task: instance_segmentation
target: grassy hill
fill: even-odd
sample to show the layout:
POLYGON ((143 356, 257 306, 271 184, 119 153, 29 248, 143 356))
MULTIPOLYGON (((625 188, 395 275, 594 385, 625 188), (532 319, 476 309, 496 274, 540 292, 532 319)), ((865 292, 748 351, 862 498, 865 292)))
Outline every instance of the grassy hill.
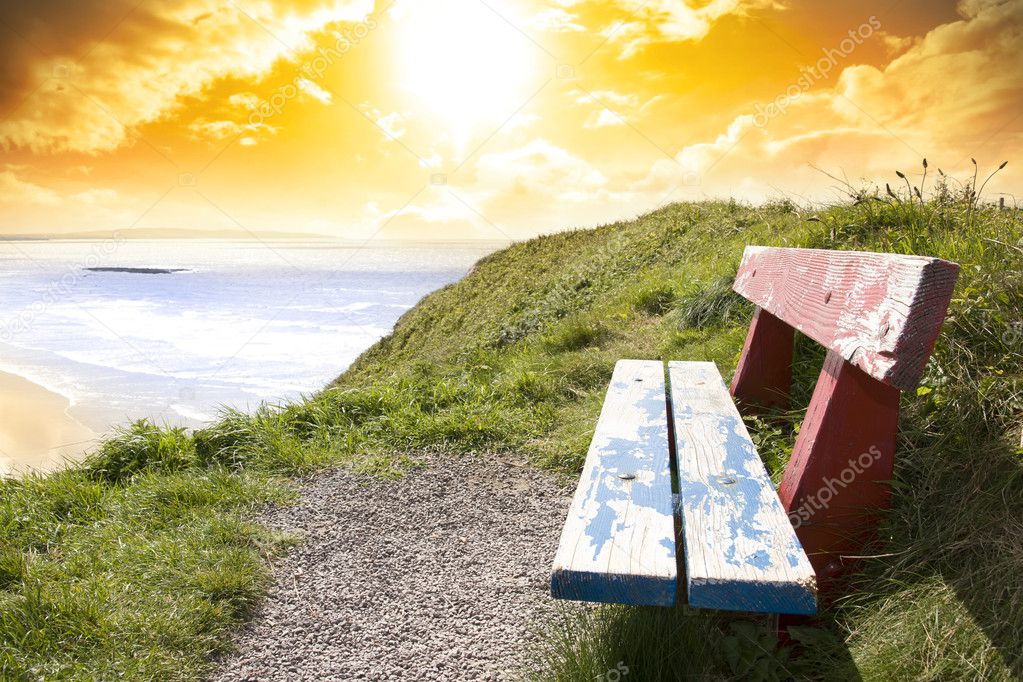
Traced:
MULTIPOLYGON (((395 330, 322 393, 298 404, 264 408, 254 415, 227 413, 217 425, 193 434, 140 423, 126 430, 80 468, 49 476, 0 483, 0 677, 137 676, 188 679, 200 675, 232 625, 245 617, 268 585, 264 559, 290 543, 244 520, 264 502, 286 503, 294 494, 295 477, 338 464, 395 476, 424 449, 459 456, 525 451, 534 465, 573 475, 582 463, 613 365, 618 358, 713 359, 727 376, 735 366, 752 309, 729 288, 744 245, 756 244, 928 254, 960 262, 962 272, 949 317, 920 390, 904 397, 893 509, 883 529, 884 540, 847 597, 824 614, 820 627, 799 631, 803 656, 773 648, 766 620, 689 611, 607 607, 569 612, 557 623, 537 624, 548 635, 529 673, 539 679, 593 680, 624 663, 633 679, 757 679, 1012 679, 1023 675, 1023 302, 1023 232, 1018 211, 979 206, 970 186, 955 192, 945 187, 930 200, 861 194, 848 203, 812 213, 784 202, 755 208, 733 203, 676 204, 631 221, 522 242, 485 259, 463 280, 431 295, 401 319, 395 330)), ((781 422, 750 424, 771 475, 780 476, 823 358, 821 349, 801 338, 797 345, 793 411, 781 422)))

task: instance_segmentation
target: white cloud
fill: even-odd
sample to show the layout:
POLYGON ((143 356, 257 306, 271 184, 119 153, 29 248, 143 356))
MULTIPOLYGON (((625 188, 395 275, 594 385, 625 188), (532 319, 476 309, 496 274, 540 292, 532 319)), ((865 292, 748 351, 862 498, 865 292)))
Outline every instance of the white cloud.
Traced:
POLYGON ((72 195, 71 199, 87 204, 111 204, 120 199, 119 193, 113 189, 105 188, 94 188, 72 195))
POLYGON ((587 29, 576 21, 578 17, 561 8, 547 8, 532 16, 528 24, 540 31, 549 32, 561 33, 574 32, 583 32, 587 29))
MULTIPOLYGON (((694 7, 692 3, 675 0, 613 0, 615 4, 629 16, 631 20, 610 25, 602 33, 619 46, 619 59, 628 59, 640 52, 649 45, 660 42, 673 42, 696 41, 705 37, 717 21, 728 15, 744 16, 753 11, 768 9, 784 10, 784 5, 777 0, 710 0, 694 7)), ((570 0, 569 6, 581 4, 583 0, 570 0)))
POLYGON ((406 134, 405 119, 399 112, 392 112, 376 119, 376 123, 387 135, 390 139, 395 140, 399 139, 406 134))
POLYGON ((326 105, 332 104, 333 95, 314 82, 301 76, 297 81, 299 87, 304 93, 326 105))
POLYGON ((607 109, 601 109, 592 113, 584 123, 584 127, 588 129, 597 129, 606 127, 621 126, 626 125, 626 120, 622 116, 607 109))
POLYGON ((44 186, 25 178, 27 169, 9 165, 0 172, 0 204, 8 231, 41 232, 49 234, 82 230, 108 230, 129 227, 152 206, 153 196, 141 197, 125 196, 113 189, 105 187, 78 188, 79 183, 71 181, 72 190, 44 186))
POLYGON ((508 151, 485 154, 480 157, 476 165, 478 184, 493 193, 508 193, 512 194, 526 192, 557 196, 563 201, 585 201, 592 191, 605 187, 608 183, 607 177, 582 158, 542 138, 537 138, 522 147, 508 151))
POLYGON ((247 112, 257 111, 261 102, 260 98, 255 94, 251 92, 243 92, 233 94, 227 99, 230 105, 240 110, 247 112))
POLYGON ((8 169, 0 172, 0 204, 28 204, 48 206, 58 205, 61 201, 59 195, 52 190, 20 179, 13 170, 8 169))
POLYGON ((916 37, 910 36, 899 36, 881 30, 878 34, 883 42, 889 57, 894 57, 906 51, 920 40, 916 37))
POLYGON ((236 137, 243 133, 244 129, 241 125, 233 121, 225 120, 212 121, 205 119, 198 119, 189 124, 188 129, 196 139, 209 139, 213 141, 222 141, 236 137))
POLYGON ((262 139, 277 133, 278 129, 265 123, 257 122, 240 123, 230 120, 210 120, 200 117, 186 127, 194 140, 205 140, 214 144, 221 144, 241 137, 240 141, 243 146, 252 146, 262 139))
POLYGON ((568 93, 576 103, 584 105, 594 105, 598 108, 591 112, 583 124, 586 129, 594 129, 626 125, 631 119, 632 112, 639 109, 639 97, 634 94, 625 94, 610 90, 599 90, 591 92, 575 89, 568 93))
POLYGON ((573 89, 569 94, 574 97, 576 102, 580 104, 596 103, 606 106, 613 106, 617 108, 634 108, 638 106, 639 99, 637 95, 633 94, 625 94, 612 90, 597 90, 589 92, 577 89, 573 89))
POLYGON ((537 114, 529 113, 518 113, 511 118, 503 127, 503 131, 508 132, 519 130, 524 130, 532 128, 535 124, 540 122, 544 119, 537 114))
POLYGON ((360 107, 361 111, 380 129, 387 141, 395 141, 404 137, 407 132, 407 121, 408 113, 402 113, 397 111, 393 111, 385 114, 380 110, 367 103, 363 103, 360 107))

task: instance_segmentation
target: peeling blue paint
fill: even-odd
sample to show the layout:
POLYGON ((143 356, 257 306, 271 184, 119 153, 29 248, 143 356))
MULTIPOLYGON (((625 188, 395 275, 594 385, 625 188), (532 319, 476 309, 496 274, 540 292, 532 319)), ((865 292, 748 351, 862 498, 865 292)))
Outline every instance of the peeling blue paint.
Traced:
MULTIPOLYGON (((594 467, 590 482, 594 493, 590 501, 597 506, 598 512, 586 526, 586 534, 594 546, 593 559, 597 558, 609 542, 622 530, 618 513, 611 504, 618 501, 638 506, 650 507, 660 513, 668 516, 672 515, 670 476, 665 459, 663 471, 655 471, 653 484, 648 485, 642 482, 626 483, 617 477, 621 473, 635 473, 651 469, 655 458, 651 453, 656 452, 659 443, 667 443, 666 421, 639 427, 637 439, 609 438, 600 447, 602 470, 594 467), (604 480, 596 481, 602 475, 604 480)), ((666 420, 665 402, 660 400, 660 419, 666 420)), ((668 556, 673 558, 676 551, 672 542, 668 556)), ((650 408, 648 400, 640 404, 645 410, 650 408)), ((656 415, 647 414, 648 419, 657 419, 656 415)))
POLYGON ((677 574, 674 522, 663 367, 659 361, 621 361, 616 368, 609 392, 618 402, 606 404, 587 458, 587 471, 580 480, 580 498, 573 504, 569 521, 576 519, 576 525, 567 522, 561 545, 576 549, 567 552, 565 561, 556 564, 551 583, 552 594, 557 598, 604 602, 669 606, 676 602, 677 574), (599 565, 612 555, 617 557, 613 570, 599 565), (634 557, 628 554, 633 546, 646 555, 634 557), (635 526, 637 517, 644 525, 635 526))
MULTIPOLYGON (((627 410, 628 419, 611 420, 598 428, 587 461, 588 473, 580 482, 582 496, 571 510, 584 525, 575 526, 566 546, 591 548, 584 558, 559 564, 551 578, 551 594, 559 598, 602 602, 669 606, 675 603, 677 575, 649 575, 643 571, 643 562, 674 566, 676 555, 674 534, 637 546, 650 556, 622 557, 622 543, 633 542, 637 526, 626 529, 622 509, 644 508, 656 519, 666 520, 673 531, 672 515, 683 520, 684 541, 706 543, 699 554, 721 557, 716 564, 736 567, 717 576, 694 574, 690 559, 693 553, 686 552, 690 606, 701 608, 777 613, 815 613, 816 601, 812 570, 775 494, 768 476, 733 404, 719 414, 720 395, 705 403, 711 391, 728 392, 711 363, 679 363, 690 377, 698 377, 697 386, 673 387, 673 411, 677 428, 675 436, 679 460, 679 493, 673 497, 667 459, 667 418, 663 387, 658 380, 636 387, 637 361, 623 361, 616 369, 611 388, 618 397, 630 397, 604 409, 627 410), (698 442, 699 448, 720 447, 718 471, 689 472, 683 465, 688 444, 682 432, 694 421, 704 434, 709 430, 718 437, 698 442), (708 534, 684 527, 687 513, 721 518, 722 508, 732 513, 719 533, 708 534), (601 569, 602 557, 611 556, 612 547, 619 558, 614 571, 601 569), (783 546, 770 545, 780 539, 783 546)), ((665 532, 665 524, 657 520, 658 534, 665 532)), ((652 377, 650 364, 641 368, 652 377)))
POLYGON ((703 544, 701 556, 720 556, 720 561, 739 570, 708 576, 696 575, 714 565, 713 561, 695 571, 691 561, 692 551, 685 552, 690 603, 693 607, 784 613, 811 613, 815 611, 815 592, 812 587, 812 570, 785 515, 757 452, 729 395, 727 404, 711 394, 718 391, 727 396, 727 389, 711 363, 671 363, 672 369, 681 364, 678 372, 669 371, 671 379, 681 376, 697 385, 672 386, 672 407, 676 428, 675 434, 682 520, 689 515, 720 518, 726 526, 715 534, 707 534, 695 529, 684 529, 683 537, 687 544, 698 540, 703 544), (686 465, 697 445, 687 443, 685 432, 695 423, 700 432, 709 431, 717 435, 716 442, 699 442, 698 448, 719 447, 720 471, 689 471, 686 465), (806 584, 785 577, 793 574, 787 569, 806 567, 806 584), (727 412, 718 412, 716 407, 723 404, 728 406, 727 412), (771 546, 781 534, 783 546, 771 546), (722 519, 724 509, 730 516, 722 519))

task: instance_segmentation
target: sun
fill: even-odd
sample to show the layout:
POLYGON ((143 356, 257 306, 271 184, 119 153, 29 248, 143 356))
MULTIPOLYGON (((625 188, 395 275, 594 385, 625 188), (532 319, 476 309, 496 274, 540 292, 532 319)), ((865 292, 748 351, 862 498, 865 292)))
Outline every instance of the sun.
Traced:
POLYGON ((395 38, 396 84, 412 109, 421 115, 430 117, 457 141, 463 143, 475 132, 498 126, 527 101, 531 91, 530 86, 538 74, 539 49, 517 28, 512 20, 478 0, 401 0, 391 10, 396 27, 395 38))

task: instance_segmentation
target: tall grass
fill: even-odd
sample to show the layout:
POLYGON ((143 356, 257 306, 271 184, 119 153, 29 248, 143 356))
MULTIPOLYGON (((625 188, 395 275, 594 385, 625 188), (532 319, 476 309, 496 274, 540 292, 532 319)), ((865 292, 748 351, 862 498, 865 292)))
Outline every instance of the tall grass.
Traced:
MULTIPOLYGON (((537 465, 573 476, 581 466, 614 364, 621 357, 714 360, 726 374, 738 358, 751 308, 729 290, 743 247, 748 243, 928 254, 953 259, 964 266, 952 309, 920 391, 904 396, 893 511, 884 528, 885 540, 849 595, 798 636, 804 654, 774 647, 767 621, 715 613, 618 607, 585 609, 539 627, 547 633, 526 676, 538 679, 591 680, 626 665, 630 680, 711 679, 1009 679, 1023 675, 1023 452, 1017 447, 1023 422, 1023 244, 1018 212, 984 205, 973 182, 917 194, 912 186, 859 194, 843 205, 809 211, 784 202, 755 208, 732 202, 672 205, 636 220, 531 240, 486 258, 463 281, 434 293, 402 318, 394 331, 323 392, 292 404, 264 407, 252 414, 227 412, 219 422, 194 434, 140 422, 113 438, 80 467, 50 477, 0 481, 0 678, 37 677, 194 679, 202 674, 231 626, 244 618, 267 585, 266 560, 289 542, 245 521, 260 505, 290 500, 294 477, 339 465, 396 476, 426 450, 449 455, 523 452, 537 465)), ((800 338, 797 348, 793 411, 784 419, 751 423, 759 447, 776 479, 784 465, 823 357, 818 346, 800 338)))

